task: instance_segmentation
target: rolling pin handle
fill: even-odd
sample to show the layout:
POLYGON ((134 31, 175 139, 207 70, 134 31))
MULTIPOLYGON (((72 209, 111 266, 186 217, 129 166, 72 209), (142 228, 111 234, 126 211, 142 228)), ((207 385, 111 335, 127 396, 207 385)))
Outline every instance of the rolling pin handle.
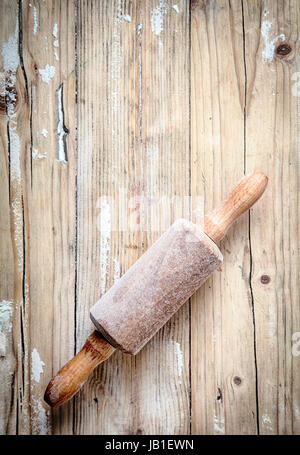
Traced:
POLYGON ((94 331, 87 339, 81 351, 64 366, 61 369, 52 379, 49 383, 44 396, 46 403, 52 407, 56 407, 61 405, 72 397, 81 387, 95 368, 109 357, 110 357, 115 350, 102 336, 99 332, 94 331))
POLYGON ((206 234, 216 243, 220 241, 225 235, 228 229, 238 217, 246 211, 260 198, 264 191, 268 182, 268 177, 263 173, 259 171, 256 171, 244 177, 243 177, 220 207, 208 213, 204 218, 204 229, 206 234))

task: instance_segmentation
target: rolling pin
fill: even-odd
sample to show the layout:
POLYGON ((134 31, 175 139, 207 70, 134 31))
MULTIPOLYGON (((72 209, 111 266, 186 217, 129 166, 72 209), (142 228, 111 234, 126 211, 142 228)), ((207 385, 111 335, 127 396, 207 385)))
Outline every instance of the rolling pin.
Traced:
POLYGON ((242 179, 221 206, 204 217, 204 231, 192 222, 182 219, 177 220, 100 299, 91 309, 90 316, 97 329, 89 336, 80 352, 64 366, 49 383, 44 396, 45 401, 52 407, 59 406, 68 400, 78 391, 94 369, 117 349, 129 354, 135 355, 192 295, 222 262, 223 257, 216 243, 222 239, 230 225, 243 213, 253 205, 262 194, 267 184, 268 178, 261 172, 256 171, 242 179))

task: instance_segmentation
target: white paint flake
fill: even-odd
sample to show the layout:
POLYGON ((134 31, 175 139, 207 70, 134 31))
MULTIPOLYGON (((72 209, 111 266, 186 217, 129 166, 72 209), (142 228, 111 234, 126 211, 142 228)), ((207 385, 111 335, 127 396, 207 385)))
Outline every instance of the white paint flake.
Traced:
POLYGON ((59 46, 59 42, 57 38, 58 36, 58 26, 56 22, 53 26, 52 34, 55 39, 54 38, 53 44, 53 48, 54 56, 57 62, 59 59, 59 55, 58 57, 57 49, 59 46))
POLYGON ((4 82, 4 86, 1 87, 1 90, 7 98, 7 109, 9 136, 10 159, 12 180, 20 183, 21 179, 20 158, 20 141, 17 129, 16 114, 14 110, 16 99, 15 82, 16 84, 16 72, 19 64, 18 43, 18 20, 17 18, 14 35, 9 37, 7 42, 3 43, 2 48, 2 53, 3 67, 6 79, 4 82))
POLYGON ((14 35, 13 35, 9 37, 7 42, 3 43, 2 48, 3 71, 8 72, 16 73, 19 62, 18 45, 18 20, 16 20, 16 23, 14 35))
POLYGON ((112 145, 113 153, 117 154, 120 146, 119 123, 118 115, 120 107, 120 82, 122 58, 121 45, 121 26, 124 21, 121 2, 119 1, 117 5, 117 13, 114 20, 112 37, 111 48, 111 53, 110 76, 108 84, 111 100, 111 110, 109 118, 109 124, 111 125, 112 145))
POLYGON ((140 35, 142 31, 143 25, 144 24, 140 23, 137 25, 137 34, 140 35))
POLYGON ((262 415, 262 422, 265 428, 266 429, 270 431, 272 431, 273 430, 271 418, 266 414, 262 415))
POLYGON ((16 265, 21 272, 23 265, 23 224, 22 203, 19 194, 19 189, 21 182, 21 170, 20 155, 21 151, 20 138, 17 131, 17 116, 15 111, 16 95, 16 74, 19 64, 18 41, 18 18, 17 16, 14 35, 9 37, 7 42, 3 43, 2 48, 2 60, 5 79, 3 86, 1 83, 1 92, 6 98, 6 104, 8 123, 8 133, 10 161, 10 172, 12 184, 18 188, 12 199, 11 205, 12 221, 12 227, 15 251, 16 251, 16 265))
POLYGON ((264 424, 265 423, 270 424, 271 422, 271 420, 269 416, 265 414, 262 416, 262 420, 264 424))
POLYGON ((55 73, 55 67, 48 64, 47 63, 44 69, 39 69, 39 72, 41 76, 43 81, 48 84, 49 84, 50 80, 54 77, 55 73))
POLYGON ((150 20, 151 24, 151 29, 153 33, 158 37, 163 30, 164 18, 166 16, 167 12, 168 4, 164 1, 160 1, 159 5, 151 11, 151 16, 150 20))
POLYGON ((32 398, 31 401, 31 408, 32 412, 31 413, 32 433, 38 435, 46 435, 50 433, 49 420, 49 411, 44 409, 42 402, 36 399, 37 398, 32 398))
POLYGON ((11 321, 13 309, 13 302, 4 300, 0 302, 0 332, 10 332, 12 328, 12 324, 11 321))
POLYGON ((41 135, 45 137, 46 138, 48 134, 48 133, 47 129, 43 128, 41 132, 41 135))
POLYGON ((214 417, 214 434, 224 434, 225 432, 225 425, 224 418, 220 417, 219 419, 215 414, 214 417))
POLYGON ((21 181, 21 178, 20 153, 21 150, 20 145, 20 141, 19 136, 16 132, 16 122, 10 120, 12 119, 10 118, 9 126, 10 144, 10 156, 11 176, 12 180, 17 182, 19 185, 21 181))
POLYGON ((53 50, 55 59, 58 61, 59 61, 58 52, 57 54, 57 49, 59 46, 59 42, 56 38, 53 42, 53 46, 54 46, 53 50))
POLYGON ((45 159, 47 156, 46 150, 44 153, 39 153, 38 149, 34 148, 33 147, 32 154, 32 158, 35 159, 45 159))
POLYGON ((43 367, 45 364, 40 358, 38 351, 34 348, 31 354, 31 379, 34 381, 38 383, 40 382, 40 376, 43 372, 43 367))
POLYGON ((271 40, 269 35, 272 27, 272 22, 268 20, 264 20, 262 23, 261 28, 261 35, 264 41, 264 48, 262 52, 263 61, 266 62, 271 62, 273 61, 274 53, 276 43, 280 38, 283 42, 285 39, 285 35, 283 34, 277 35, 272 39, 271 40))
POLYGON ((37 11, 36 7, 34 7, 33 12, 33 34, 36 35, 38 26, 37 19, 37 11))
POLYGON ((11 204, 13 224, 14 238, 14 243, 17 255, 17 265, 20 271, 23 267, 23 223, 22 204, 20 199, 15 199, 11 204))
MULTIPOLYGON (((183 362, 183 355, 182 353, 180 344, 177 342, 175 342, 175 348, 176 352, 177 360, 178 376, 180 377, 182 376, 183 362)), ((181 383, 181 382, 182 381, 178 382, 181 383)))
POLYGON ((100 243, 100 277, 101 281, 100 286, 102 296, 105 292, 107 272, 108 268, 108 261, 110 250, 110 237, 111 225, 110 206, 106 198, 102 196, 100 207, 101 212, 100 213, 100 236, 101 234, 100 243))
POLYGON ((131 22, 131 16, 129 14, 125 14, 124 16, 123 14, 123 19, 127 22, 131 22))
POLYGON ((173 5, 173 9, 177 12, 175 13, 179 13, 179 8, 177 4, 173 5))
POLYGON ((57 38, 58 26, 56 22, 53 26, 52 34, 54 38, 57 38))
POLYGON ((63 85, 61 84, 56 93, 57 93, 57 126, 56 133, 58 137, 57 148, 57 159, 58 161, 66 163, 67 161, 66 150, 65 137, 67 133, 66 132, 64 127, 64 123, 63 100, 63 85))

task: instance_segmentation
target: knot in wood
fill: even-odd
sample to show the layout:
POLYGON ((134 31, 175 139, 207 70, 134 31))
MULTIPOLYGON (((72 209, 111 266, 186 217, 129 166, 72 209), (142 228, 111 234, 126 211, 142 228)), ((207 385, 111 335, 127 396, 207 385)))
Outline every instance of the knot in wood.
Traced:
POLYGON ((268 284, 270 281, 271 280, 269 276, 267 275, 262 275, 260 280, 262 284, 268 284))
POLYGON ((241 385, 242 381, 242 380, 239 376, 235 376, 233 379, 234 384, 238 386, 241 385))
POLYGON ((285 56, 289 54, 292 50, 292 48, 289 44, 285 43, 277 46, 276 50, 276 54, 279 56, 285 56))

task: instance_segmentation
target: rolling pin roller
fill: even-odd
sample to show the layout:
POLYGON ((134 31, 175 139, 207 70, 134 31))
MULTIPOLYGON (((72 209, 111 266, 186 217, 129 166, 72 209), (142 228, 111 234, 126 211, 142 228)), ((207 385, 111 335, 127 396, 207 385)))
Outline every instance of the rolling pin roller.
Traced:
POLYGON ((231 224, 243 213, 252 206, 263 193, 268 180, 262 172, 256 172, 243 178, 224 202, 221 207, 204 216, 204 231, 191 222, 181 219, 177 220, 139 259, 111 288, 91 309, 91 318, 97 329, 89 336, 80 352, 64 366, 50 382, 45 393, 45 401, 52 407, 59 406, 71 398, 81 387, 95 367, 108 358, 117 348, 129 354, 136 354, 199 287, 222 262, 223 257, 215 242, 220 241, 231 224))

